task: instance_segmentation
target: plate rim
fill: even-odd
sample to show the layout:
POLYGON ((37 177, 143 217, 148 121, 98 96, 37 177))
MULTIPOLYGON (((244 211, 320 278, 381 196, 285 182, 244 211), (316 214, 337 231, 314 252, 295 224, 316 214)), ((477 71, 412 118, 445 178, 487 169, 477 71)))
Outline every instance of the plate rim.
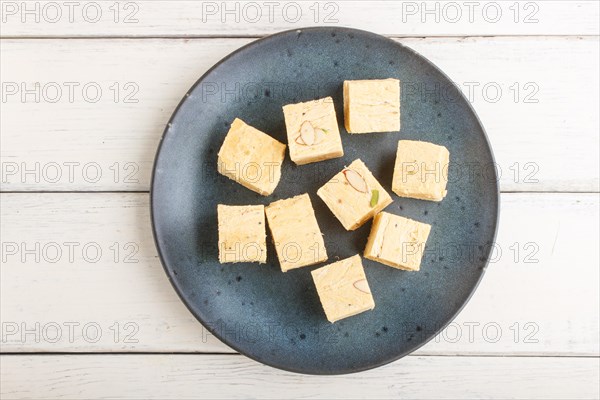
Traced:
MULTIPOLYGON (((168 135, 173 121, 177 116, 192 91, 209 75, 217 68, 233 57, 257 44, 282 36, 307 31, 331 31, 347 33, 356 33, 373 36, 406 50, 424 61, 449 82, 455 83, 450 77, 433 62, 413 49, 389 37, 365 30, 341 26, 313 26, 286 30, 265 36, 252 41, 238 48, 219 60, 197 79, 195 83, 188 89, 172 113, 161 136, 155 155, 153 163, 149 193, 150 198, 149 202, 151 225, 154 242, 161 264, 169 281, 183 304, 199 323, 220 341, 238 353, 263 365, 298 374, 325 376, 353 374, 377 368, 394 362, 416 351, 428 343, 455 320, 469 302, 477 290, 488 268, 493 246, 488 246, 488 250, 485 255, 486 261, 477 280, 468 295, 446 323, 442 324, 423 341, 411 349, 367 366, 356 367, 341 371, 333 371, 297 369, 272 362, 267 362, 253 355, 248 354, 225 336, 221 335, 217 330, 210 327, 193 309, 185 294, 176 283, 172 271, 170 271, 160 246, 154 211, 155 206, 154 201, 155 182, 158 162, 163 148, 164 140, 168 135)), ((461 99, 466 103, 481 131, 491 158, 493 165, 497 165, 492 147, 483 123, 472 105, 457 86, 457 92, 461 99)), ((497 169, 494 168, 493 181, 496 203, 492 242, 496 242, 499 227, 501 194, 497 169)))

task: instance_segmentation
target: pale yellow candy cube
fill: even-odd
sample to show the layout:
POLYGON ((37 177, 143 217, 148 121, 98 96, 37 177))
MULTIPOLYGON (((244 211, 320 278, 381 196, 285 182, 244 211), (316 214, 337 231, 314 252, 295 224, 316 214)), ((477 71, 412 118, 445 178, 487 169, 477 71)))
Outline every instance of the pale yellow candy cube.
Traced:
POLYGON ((219 255, 219 263, 233 263, 252 262, 265 263, 267 257, 266 236, 264 205, 237 206, 231 206, 219 204, 217 208, 218 215, 219 255))
POLYGON ((344 81, 343 87, 344 105, 344 117, 346 130, 350 133, 392 132, 400 130, 400 81, 396 79, 376 79, 372 80, 356 80, 344 81))
POLYGON ((317 191, 317 195, 324 201, 346 230, 354 230, 361 226, 376 214, 392 203, 392 199, 360 159, 357 159, 336 175, 317 191))
POLYGON ((433 201, 441 201, 447 194, 448 171, 450 154, 446 147, 422 141, 401 140, 398 144, 392 185, 392 189, 398 196, 433 201))
POLYGON ((251 190, 264 196, 272 194, 281 179, 281 168, 285 155, 286 145, 266 134, 236 118, 231 125, 230 129, 218 154, 218 171, 222 174, 251 190))
POLYGON ((396 215, 385 212, 381 212, 375 217, 364 253, 365 258, 399 269, 411 271, 418 271, 420 268, 421 261, 426 243, 431 229, 430 225, 396 215))
POLYGON ((265 208, 266 215, 281 268, 283 272, 293 269, 311 265, 327 260, 327 255, 322 234, 317 222, 309 195, 304 194, 295 197, 274 202, 265 208))
POLYGON ((375 305, 364 271, 360 255, 355 256, 341 260, 312 271, 312 276, 323 308, 327 318, 332 323, 345 318, 356 315, 365 311, 374 309, 375 305))
POLYGON ((319 100, 287 105, 283 107, 289 147, 290 157, 295 164, 301 165, 344 156, 333 100, 329 97, 319 100))

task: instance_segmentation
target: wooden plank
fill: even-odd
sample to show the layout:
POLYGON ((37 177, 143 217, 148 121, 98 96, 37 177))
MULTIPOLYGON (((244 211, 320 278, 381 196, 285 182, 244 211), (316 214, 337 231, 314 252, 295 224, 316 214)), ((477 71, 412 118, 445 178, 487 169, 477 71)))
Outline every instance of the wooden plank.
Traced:
POLYGON ((280 31, 310 26, 349 26, 388 35, 413 36, 522 35, 598 35, 598 3, 594 1, 527 1, 503 2, 403 1, 399 2, 377 1, 362 2, 348 1, 278 1, 274 2, 248 1, 210 1, 196 2, 187 0, 169 1, 142 0, 111 2, 82 1, 71 5, 67 2, 39 1, 25 3, 12 0, 2 0, 2 36, 7 37, 23 37, 166 36, 171 37, 194 36, 258 36, 280 31))
MULTIPOLYGON (((2 180, 0 188, 5 191, 148 191, 154 155, 165 125, 182 96, 200 75, 221 58, 250 40, 245 39, 150 40, 3 40, 0 78, 4 87, 0 128, 2 132, 2 180), (94 102, 97 88, 103 92, 98 101, 94 102), (79 68, 83 59, 87 68, 79 68)), ((563 38, 544 38, 402 39, 402 43, 415 49, 436 63, 469 95, 489 134, 501 173, 501 189, 507 191, 599 191, 598 87, 599 51, 598 38, 563 38), (573 73, 572 65, 578 65, 577 73, 573 73)))
MULTIPOLYGON (((151 234, 147 194, 1 194, 2 266, 0 270, 0 314, 3 352, 106 352, 125 351, 148 352, 228 352, 232 351, 205 331, 182 304, 171 287, 160 265, 151 234)), ((445 331, 420 350, 418 354, 439 355, 444 354, 597 355, 599 327, 599 242, 598 211, 600 202, 597 194, 503 194, 500 227, 495 253, 481 285, 465 309, 445 331)))
POLYGON ((2 190, 148 190, 153 160, 162 132, 173 110, 194 81, 222 57, 250 40, 203 40, 199 41, 131 40, 78 40, 20 41, 4 40, 2 44, 3 56, 0 61, 1 81, 15 83, 19 86, 25 81, 28 88, 34 88, 35 82, 40 82, 40 88, 52 82, 60 83, 63 89, 59 103, 36 102, 35 95, 27 95, 24 102, 19 94, 2 103, 2 118, 0 124, 2 135, 2 190), (90 89, 90 96, 95 96, 94 88, 97 84, 102 94, 95 104, 91 98, 83 98, 83 89, 87 84, 90 89), (67 85, 69 81, 78 85, 71 98, 67 85), (80 68, 82 60, 87 60, 85 68, 80 68), (37 115, 31 119, 25 115, 37 115))
POLYGON ((70 399, 123 398, 157 399, 172 398, 264 398, 268 399, 301 398, 354 399, 362 398, 385 399, 391 398, 432 399, 520 398, 535 399, 598 399, 599 358, 461 357, 422 357, 410 356, 384 367, 356 374, 336 376, 309 376, 290 373, 263 366, 240 355, 103 355, 85 356, 63 355, 39 355, 35 356, 0 356, 2 398, 70 399))

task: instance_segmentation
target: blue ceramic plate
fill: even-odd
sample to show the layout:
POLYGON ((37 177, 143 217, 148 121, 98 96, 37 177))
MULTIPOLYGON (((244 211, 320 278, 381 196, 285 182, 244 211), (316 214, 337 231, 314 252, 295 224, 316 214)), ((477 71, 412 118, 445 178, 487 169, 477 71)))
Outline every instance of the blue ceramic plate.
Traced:
POLYGON ((461 93, 439 69, 409 48, 373 33, 343 28, 313 28, 284 32, 256 41, 234 52, 208 71, 187 93, 167 126, 155 162, 151 195, 152 216, 155 239, 166 272, 184 303, 208 331, 236 350, 264 364, 291 371, 314 374, 341 374, 369 369, 394 361, 423 345, 452 320, 472 295, 486 267, 497 227, 499 196, 492 152, 480 121, 461 93), (420 272, 405 272, 363 259, 363 263, 376 305, 374 310, 331 324, 325 318, 310 273, 316 266, 281 273, 272 244, 268 248, 268 264, 218 264, 217 204, 263 204, 309 192, 331 261, 363 253, 371 223, 347 233, 316 194, 318 188, 357 157, 362 159, 395 200, 385 210, 433 225, 420 272), (280 183, 273 195, 265 198, 216 173, 217 154, 232 121, 236 117, 286 143, 282 105, 330 96, 334 99, 345 153, 345 157, 298 167, 286 157, 280 183), (390 191, 397 142, 401 139, 425 140, 446 146, 452 156, 447 198, 439 203, 400 198, 390 191), (397 78, 402 81, 401 133, 350 135, 343 129, 342 84, 345 79, 397 78))

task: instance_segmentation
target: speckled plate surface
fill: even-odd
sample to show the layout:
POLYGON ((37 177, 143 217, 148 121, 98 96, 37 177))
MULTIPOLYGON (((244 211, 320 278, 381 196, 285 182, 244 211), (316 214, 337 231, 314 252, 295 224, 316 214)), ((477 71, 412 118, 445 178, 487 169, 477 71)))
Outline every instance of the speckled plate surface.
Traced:
POLYGON ((155 161, 151 197, 154 235, 164 268, 182 300, 207 330, 244 355, 277 368, 310 374, 337 374, 355 372, 383 365, 406 355, 427 342, 456 316, 474 291, 486 267, 497 226, 499 196, 492 152, 481 124, 470 105, 440 70, 414 51, 379 35, 346 28, 314 28, 284 32, 256 41, 231 54, 206 73, 186 95, 167 126, 155 161), (331 261, 363 252, 371 225, 370 221, 355 232, 346 232, 316 194, 318 188, 357 157, 362 159, 395 200, 386 210, 433 225, 420 272, 404 272, 367 260, 363 261, 377 308, 331 325, 325 317, 309 272, 320 265, 281 273, 272 244, 268 246, 268 264, 218 264, 217 204, 263 204, 309 192, 331 261), (282 105, 331 95, 335 102, 345 154, 343 158, 296 167, 286 154, 280 185, 271 197, 262 197, 216 173, 217 153, 235 116, 286 143, 282 105), (390 191, 397 142, 401 139, 421 139, 446 146, 452 155, 447 198, 439 203, 400 198, 390 191), (393 78, 402 80, 401 133, 350 135, 343 128, 342 81, 349 79, 393 78))

